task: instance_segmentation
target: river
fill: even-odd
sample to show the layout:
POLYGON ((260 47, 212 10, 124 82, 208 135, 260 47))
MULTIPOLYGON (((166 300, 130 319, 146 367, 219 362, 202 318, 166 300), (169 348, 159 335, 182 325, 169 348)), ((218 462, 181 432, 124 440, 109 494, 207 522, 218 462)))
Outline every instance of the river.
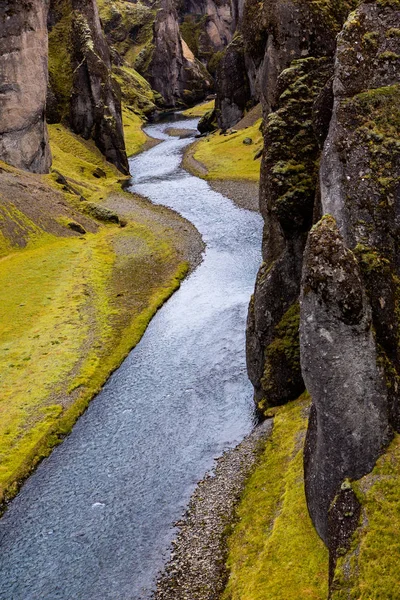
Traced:
MULTIPOLYGON (((252 389, 247 377, 245 362, 245 327, 247 308, 261 258, 262 219, 258 214, 238 208, 228 199, 213 191, 206 182, 189 174, 180 167, 183 149, 194 140, 170 137, 164 131, 176 121, 146 127, 147 134, 163 141, 159 145, 131 159, 132 190, 179 212, 197 227, 207 246, 203 261, 153 319, 141 341, 111 378, 75 426, 71 434, 39 467, 26 483, 0 522, 0 600, 138 600, 149 598, 157 574, 165 562, 174 534, 173 524, 182 514, 196 483, 213 465, 214 458, 241 441, 254 425, 252 389)), ((196 128, 196 120, 179 121, 179 128, 196 128)))

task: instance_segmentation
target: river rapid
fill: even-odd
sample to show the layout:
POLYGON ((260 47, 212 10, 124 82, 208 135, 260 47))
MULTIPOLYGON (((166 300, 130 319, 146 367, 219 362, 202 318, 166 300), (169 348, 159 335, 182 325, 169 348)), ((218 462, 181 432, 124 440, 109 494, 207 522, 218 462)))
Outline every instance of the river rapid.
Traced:
POLYGON ((93 401, 62 445, 56 448, 29 479, 0 522, 0 600, 140 600, 149 598, 157 575, 168 557, 175 522, 179 519, 196 484, 213 465, 213 459, 241 441, 254 425, 252 387, 246 374, 245 355, 245 325, 248 304, 261 258, 262 218, 256 213, 237 208, 230 200, 212 190, 206 182, 189 174, 180 167, 183 150, 194 140, 171 137, 164 131, 169 127, 195 129, 197 120, 179 120, 150 125, 145 129, 149 135, 163 142, 131 160, 132 191, 173 209, 192 222, 202 235, 207 247, 201 264, 152 320, 143 338, 93 401))

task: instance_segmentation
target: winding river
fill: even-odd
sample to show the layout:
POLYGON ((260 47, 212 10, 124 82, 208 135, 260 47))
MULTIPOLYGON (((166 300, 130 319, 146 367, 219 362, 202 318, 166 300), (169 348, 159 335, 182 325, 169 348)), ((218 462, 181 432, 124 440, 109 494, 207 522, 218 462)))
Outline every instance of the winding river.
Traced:
MULTIPOLYGON (((212 190, 206 182, 189 174, 180 167, 183 149, 193 140, 169 137, 164 131, 176 122, 147 126, 147 133, 163 142, 131 160, 132 190, 179 212, 198 228, 207 246, 203 262, 154 318, 140 343, 113 375, 65 440, 29 479, 0 522, 0 600, 135 600, 149 598, 157 573, 165 562, 174 533, 173 523, 180 517, 197 481, 213 466, 213 459, 229 447, 235 445, 251 430, 253 423, 252 388, 246 376, 244 338, 247 307, 260 261, 262 221, 258 214, 235 207, 231 201, 212 190)), ((196 128, 196 120, 179 121, 179 128, 196 128)))

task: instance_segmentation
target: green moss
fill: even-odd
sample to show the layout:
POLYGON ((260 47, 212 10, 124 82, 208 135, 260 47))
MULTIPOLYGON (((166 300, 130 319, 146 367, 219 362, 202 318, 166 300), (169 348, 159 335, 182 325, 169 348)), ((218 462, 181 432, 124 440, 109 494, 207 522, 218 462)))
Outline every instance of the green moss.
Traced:
POLYGON ((293 61, 288 69, 281 73, 278 84, 281 91, 277 110, 269 115, 266 123, 265 134, 266 156, 266 171, 269 183, 270 202, 274 213, 285 232, 295 229, 308 230, 311 225, 319 163, 319 144, 313 128, 313 117, 314 103, 325 84, 331 72, 331 65, 327 59, 308 58, 293 61))
POLYGON ((51 88, 55 95, 57 103, 57 110, 61 121, 69 115, 69 105, 73 82, 73 74, 70 49, 71 45, 72 11, 69 0, 56 0, 54 7, 62 17, 57 24, 49 30, 49 80, 51 88))
POLYGON ((398 466, 400 462, 400 436, 397 435, 391 445, 377 463, 372 473, 352 485, 362 506, 361 524, 354 535, 351 550, 338 560, 333 585, 332 600, 394 600, 398 598, 399 582, 398 578, 400 555, 400 474, 398 466))
POLYGON ((193 156, 199 162, 207 168, 206 179, 241 179, 253 181, 258 181, 260 176, 260 162, 254 160, 254 156, 258 150, 262 148, 263 144, 263 140, 260 128, 261 120, 259 120, 252 126, 228 135, 222 135, 218 132, 212 134, 201 140, 195 144, 193 156), (248 145, 243 144, 243 140, 249 137, 253 139, 253 145, 248 145))
MULTIPOLYGON (((143 334, 151 317, 177 287, 189 268, 179 257, 171 230, 147 214, 137 210, 135 220, 130 219, 123 230, 115 224, 99 225, 97 234, 64 238, 46 233, 41 227, 10 204, 0 212, 0 226, 2 216, 25 230, 24 247, 17 251, 5 238, 2 248, 9 253, 0 260, 0 377, 2 384, 0 408, 0 507, 17 492, 22 481, 42 458, 50 453, 52 448, 61 441, 93 397, 143 334)), ((113 166, 107 163, 92 142, 86 142, 60 125, 50 126, 50 135, 55 167, 87 198, 98 203, 112 192, 123 195, 118 184, 120 174, 113 166), (105 175, 100 178, 93 173, 100 167, 105 175)), ((77 196, 65 193, 65 200, 81 211, 91 203, 79 201, 77 196)), ((42 176, 42 184, 64 189, 56 181, 56 175, 42 176)), ((129 194, 131 206, 139 201, 129 194)), ((53 202, 61 201, 58 194, 53 202)), ((64 225, 68 219, 62 216, 64 225)))
POLYGON ((303 464, 303 447, 307 423, 307 410, 310 400, 305 394, 299 400, 277 410, 272 435, 267 443, 265 451, 255 471, 249 480, 237 511, 238 522, 228 543, 229 547, 228 567, 231 574, 222 600, 299 600, 312 599, 325 600, 328 592, 328 553, 313 527, 308 513, 304 491, 303 464))
POLYGON ((261 383, 264 396, 258 406, 261 413, 266 414, 271 406, 281 405, 297 397, 304 390, 304 386, 301 375, 299 330, 300 320, 300 307, 297 301, 285 314, 274 330, 274 341, 265 349, 265 358, 264 371, 261 383))
POLYGON ((390 266, 390 261, 379 254, 379 252, 373 249, 361 244, 357 244, 353 251, 357 258, 361 267, 363 272, 366 274, 372 273, 370 272, 375 271, 386 269, 390 266))
POLYGON ((190 117, 202 117, 208 112, 213 110, 215 106, 215 102, 216 101, 213 100, 206 102, 197 105, 191 108, 184 110, 182 114, 185 116, 190 117))

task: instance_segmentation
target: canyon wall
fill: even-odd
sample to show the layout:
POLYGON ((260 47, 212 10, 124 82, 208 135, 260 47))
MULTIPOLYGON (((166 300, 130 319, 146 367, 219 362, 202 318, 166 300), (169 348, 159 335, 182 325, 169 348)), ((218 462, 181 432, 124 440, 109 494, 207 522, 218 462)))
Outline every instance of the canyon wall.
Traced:
POLYGON ((50 167, 51 160, 45 116, 47 81, 47 22, 48 2, 41 0, 30 1, 20 0, 3 0, 0 6, 0 70, 1 74, 0 89, 0 159, 14 166, 39 173, 47 173, 50 167))
POLYGON ((49 115, 53 122, 65 119, 73 131, 86 139, 93 139, 98 147, 108 160, 114 164, 124 173, 129 173, 123 133, 121 111, 120 90, 112 75, 110 51, 102 30, 96 0, 51 0, 49 20, 50 44, 50 74, 49 115))
MULTIPOLYGON (((305 484, 308 508, 316 529, 330 550, 332 580, 338 557, 347 552, 354 532, 359 527, 362 508, 351 484, 371 472, 399 428, 399 340, 399 280, 400 168, 399 155, 400 11, 396 2, 363 2, 357 9, 353 2, 247 2, 239 28, 243 46, 240 70, 247 82, 247 105, 261 101, 264 115, 264 151, 261 170, 260 207, 264 220, 263 259, 249 311, 247 337, 248 372, 255 389, 255 399, 260 415, 268 415, 271 407, 296 399, 306 387, 312 397, 312 407, 305 449, 305 484)), ((227 65, 231 59, 229 46, 219 66, 222 82, 217 87, 217 116, 221 127, 231 127, 247 109, 242 97, 238 102, 229 87, 227 65)))

